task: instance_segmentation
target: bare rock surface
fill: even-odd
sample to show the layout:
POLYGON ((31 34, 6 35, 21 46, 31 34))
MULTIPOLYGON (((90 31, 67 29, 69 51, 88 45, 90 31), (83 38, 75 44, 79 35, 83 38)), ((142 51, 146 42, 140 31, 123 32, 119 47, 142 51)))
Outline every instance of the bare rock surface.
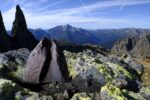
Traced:
POLYGON ((59 63, 58 59, 65 59, 59 55, 58 50, 59 49, 55 41, 47 39, 48 38, 43 38, 40 42, 31 53, 27 61, 27 63, 25 73, 25 80, 32 83, 38 83, 36 84, 42 83, 46 83, 53 82, 58 81, 56 82, 61 82, 66 80, 66 76, 65 77, 64 74, 66 75, 67 71, 68 70, 63 70, 68 67, 67 66, 63 66, 65 62, 59 63), (65 71, 65 73, 63 72, 64 71, 65 71), (62 58, 59 58, 60 57, 62 58))

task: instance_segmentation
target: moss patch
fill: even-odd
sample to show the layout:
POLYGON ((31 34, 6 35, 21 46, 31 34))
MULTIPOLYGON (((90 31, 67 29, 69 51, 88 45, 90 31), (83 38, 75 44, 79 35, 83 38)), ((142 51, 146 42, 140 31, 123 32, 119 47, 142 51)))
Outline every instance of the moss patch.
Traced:
POLYGON ((98 64, 95 66, 100 73, 104 76, 107 82, 112 81, 114 77, 113 74, 112 70, 104 65, 102 64, 98 64))
POLYGON ((86 94, 87 93, 78 93, 74 94, 74 96, 70 99, 73 100, 91 100, 93 99, 86 94))
POLYGON ((109 94, 107 95, 117 100, 127 100, 127 98, 125 98, 121 90, 110 83, 107 84, 101 88, 101 92, 105 91, 109 94))
POLYGON ((121 89, 115 86, 110 83, 107 84, 101 88, 101 92, 105 92, 103 91, 107 92, 108 96, 110 96, 110 97, 115 99, 118 100, 146 100, 146 98, 141 94, 143 93, 136 93, 131 91, 127 91, 126 89, 121 90, 121 89))
POLYGON ((126 69, 119 65, 112 63, 108 62, 110 63, 107 63, 109 66, 115 70, 117 71, 112 71, 115 73, 115 77, 118 77, 118 73, 122 73, 123 74, 128 78, 131 80, 133 80, 133 77, 131 73, 126 70, 126 69))
POLYGON ((12 81, 4 79, 0 79, 0 89, 2 90, 2 94, 1 92, 0 97, 4 100, 10 100, 10 98, 13 100, 15 99, 15 93, 19 91, 21 91, 25 93, 25 90, 21 87, 17 85, 17 84, 12 82, 12 81))
POLYGON ((131 91, 128 91, 124 89, 125 90, 122 90, 124 95, 128 97, 132 98, 132 100, 146 100, 146 98, 145 98, 139 93, 135 93, 131 91))

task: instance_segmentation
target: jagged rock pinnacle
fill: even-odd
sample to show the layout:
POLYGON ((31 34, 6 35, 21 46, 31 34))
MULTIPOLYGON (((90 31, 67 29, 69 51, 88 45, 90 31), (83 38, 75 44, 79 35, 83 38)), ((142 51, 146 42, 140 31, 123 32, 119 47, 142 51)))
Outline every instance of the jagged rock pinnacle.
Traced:
POLYGON ((31 32, 30 33, 27 27, 26 21, 22 10, 20 8, 18 4, 16 7, 16 9, 15 20, 14 20, 11 34, 13 38, 15 43, 16 43, 16 48, 27 48, 31 50, 35 47, 38 42, 34 37, 31 32))
POLYGON ((10 38, 6 31, 3 21, 2 15, 0 11, 0 52, 4 52, 10 50, 11 46, 10 48, 10 38))
POLYGON ((5 31, 5 29, 2 16, 1 11, 0 12, 0 33, 3 31, 5 31))

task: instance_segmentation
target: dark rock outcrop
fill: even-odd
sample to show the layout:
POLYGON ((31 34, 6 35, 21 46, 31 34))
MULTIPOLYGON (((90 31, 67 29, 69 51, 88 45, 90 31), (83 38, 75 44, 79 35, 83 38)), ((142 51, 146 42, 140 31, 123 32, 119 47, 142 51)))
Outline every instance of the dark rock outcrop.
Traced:
POLYGON ((43 38, 40 42, 31 53, 27 61, 27 64, 25 72, 25 80, 31 83, 36 83, 38 84, 43 83, 56 82, 54 81, 61 82, 67 80, 68 76, 69 76, 68 73, 67 66, 64 56, 63 58, 63 54, 59 47, 57 45, 55 41, 47 39, 48 38, 43 38))
POLYGON ((14 40, 16 48, 27 48, 31 50, 36 46, 38 42, 34 37, 31 32, 27 29, 26 21, 23 13, 19 6, 20 5, 17 5, 16 10, 15 20, 14 20, 11 34, 14 40))
POLYGON ((4 52, 10 50, 11 49, 11 45, 10 42, 11 44, 10 40, 11 42, 11 37, 7 34, 3 21, 2 15, 0 11, 0 52, 4 52))

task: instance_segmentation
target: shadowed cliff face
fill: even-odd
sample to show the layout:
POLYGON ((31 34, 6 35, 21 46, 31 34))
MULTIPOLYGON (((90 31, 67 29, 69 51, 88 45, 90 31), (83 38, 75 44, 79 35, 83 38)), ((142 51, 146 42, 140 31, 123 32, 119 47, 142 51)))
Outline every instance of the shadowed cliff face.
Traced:
POLYGON ((1 13, 0 11, 0 52, 2 52, 10 50, 11 47, 10 40, 11 39, 7 33, 4 25, 3 20, 1 13))
POLYGON ((16 11, 15 20, 14 20, 11 34, 13 39, 14 39, 14 41, 16 44, 16 48, 27 48, 31 50, 35 47, 38 42, 34 37, 31 32, 28 31, 25 18, 23 13, 18 4, 16 7, 16 11))
POLYGON ((31 83, 38 83, 36 84, 42 83, 46 83, 58 81, 59 82, 65 81, 66 76, 65 76, 68 72, 64 67, 68 68, 64 61, 60 63, 58 60, 62 59, 66 59, 62 57, 64 56, 58 55, 61 54, 57 52, 61 52, 56 49, 61 49, 57 47, 56 43, 52 40, 46 39, 48 38, 43 38, 40 42, 31 53, 28 59, 25 74, 25 80, 31 83))

